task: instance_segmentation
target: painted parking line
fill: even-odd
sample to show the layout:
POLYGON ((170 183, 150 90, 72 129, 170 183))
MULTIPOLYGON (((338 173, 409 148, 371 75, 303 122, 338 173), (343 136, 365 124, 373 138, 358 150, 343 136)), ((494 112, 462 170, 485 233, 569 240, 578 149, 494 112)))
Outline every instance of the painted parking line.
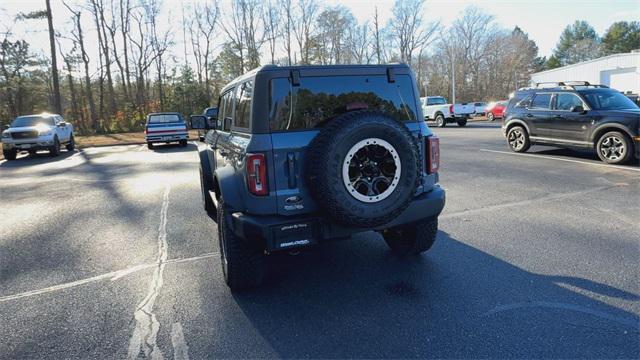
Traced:
POLYGON ((546 155, 531 154, 523 153, 517 153, 505 151, 492 150, 488 149, 480 149, 480 151, 510 155, 521 156, 536 158, 542 158, 552 160, 574 163, 584 164, 593 166, 609 168, 613 168, 621 170, 626 170, 631 171, 640 172, 640 168, 636 168, 616 165, 612 165, 603 163, 595 163, 587 161, 560 158, 546 155))

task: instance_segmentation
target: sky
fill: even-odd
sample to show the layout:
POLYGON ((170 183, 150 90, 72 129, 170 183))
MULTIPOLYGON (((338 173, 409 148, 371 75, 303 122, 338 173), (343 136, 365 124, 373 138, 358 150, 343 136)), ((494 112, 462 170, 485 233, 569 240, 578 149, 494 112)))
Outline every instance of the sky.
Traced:
MULTIPOLYGON (((563 29, 576 20, 587 20, 601 36, 613 22, 624 20, 640 20, 640 0, 500 0, 427 0, 423 14, 425 21, 439 21, 445 26, 450 25, 468 5, 474 5, 494 16, 497 24, 509 30, 518 25, 538 44, 540 56, 550 56, 563 29)), ((14 33, 14 39, 25 38, 31 45, 32 50, 47 55, 49 43, 46 28, 46 21, 38 21, 14 22, 15 15, 45 8, 45 0, 0 0, 0 32, 9 29, 14 33)), ((382 24, 391 16, 392 0, 320 0, 329 5, 342 5, 350 8, 359 22, 372 21, 375 7, 377 7, 382 24)), ((188 6, 196 2, 202 2, 207 0, 164 0, 163 17, 167 23, 176 29, 174 37, 176 44, 176 53, 180 55, 182 47, 181 24, 181 4, 188 6)), ((51 0, 55 28, 63 35, 71 26, 69 13, 60 0, 51 0)), ((95 32, 87 32, 88 43, 98 44, 95 32)), ((84 17, 85 27, 94 27, 88 12, 84 17)), ((67 0, 71 4, 85 4, 87 0, 67 0)), ((90 55, 93 58, 97 58, 97 44, 90 55)), ((223 8, 228 5, 228 0, 221 0, 223 8)))

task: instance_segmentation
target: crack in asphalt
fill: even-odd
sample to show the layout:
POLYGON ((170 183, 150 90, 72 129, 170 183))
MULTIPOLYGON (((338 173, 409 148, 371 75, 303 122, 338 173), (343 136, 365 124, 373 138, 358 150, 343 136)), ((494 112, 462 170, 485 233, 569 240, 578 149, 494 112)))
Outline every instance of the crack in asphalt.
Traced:
POLYGON ((168 208, 169 204, 169 195, 171 188, 167 183, 165 188, 161 212, 161 220, 159 228, 158 243, 158 255, 156 265, 151 283, 147 295, 137 307, 134 316, 136 322, 136 326, 130 340, 127 359, 137 359, 142 350, 146 358, 157 359, 164 359, 163 353, 158 346, 156 340, 160 325, 159 321, 153 311, 154 306, 163 284, 163 275, 168 253, 167 234, 166 229, 168 208))

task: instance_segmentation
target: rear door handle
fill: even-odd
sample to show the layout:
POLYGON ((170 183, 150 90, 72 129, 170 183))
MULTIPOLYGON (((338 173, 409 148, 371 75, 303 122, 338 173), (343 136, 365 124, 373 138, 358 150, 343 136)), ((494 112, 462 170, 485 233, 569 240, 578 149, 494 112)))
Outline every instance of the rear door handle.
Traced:
POLYGON ((533 117, 533 115, 529 113, 525 115, 527 116, 525 117, 533 117))

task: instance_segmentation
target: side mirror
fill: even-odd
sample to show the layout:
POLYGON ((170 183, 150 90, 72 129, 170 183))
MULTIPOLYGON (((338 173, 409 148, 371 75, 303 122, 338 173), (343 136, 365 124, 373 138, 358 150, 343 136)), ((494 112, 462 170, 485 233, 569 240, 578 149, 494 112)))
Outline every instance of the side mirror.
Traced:
POLYGON ((64 122, 59 122, 57 126, 62 128, 65 127, 66 127, 66 123, 64 122))
POLYGON ((198 130, 207 130, 209 129, 207 119, 207 117, 203 115, 191 115, 190 118, 190 125, 191 129, 198 130))
POLYGON ((571 108, 571 112, 584 113, 585 111, 583 107, 578 105, 579 106, 574 106, 571 108))

